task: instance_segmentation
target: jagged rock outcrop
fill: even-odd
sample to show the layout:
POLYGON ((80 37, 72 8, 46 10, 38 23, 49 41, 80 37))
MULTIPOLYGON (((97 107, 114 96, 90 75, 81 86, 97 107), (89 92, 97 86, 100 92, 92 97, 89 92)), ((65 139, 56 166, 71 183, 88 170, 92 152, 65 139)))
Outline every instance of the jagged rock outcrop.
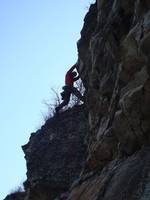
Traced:
POLYGON ((150 170, 149 155, 150 151, 149 147, 150 143, 149 137, 150 129, 150 59, 150 1, 144 0, 112 0, 108 1, 98 0, 91 7, 85 18, 83 28, 81 32, 81 38, 78 42, 79 59, 78 60, 79 66, 78 70, 81 76, 86 89, 87 101, 87 105, 89 113, 89 139, 88 146, 89 154, 87 159, 86 166, 80 178, 80 183, 72 187, 72 191, 69 199, 74 200, 113 200, 124 199, 144 200, 150 198, 149 183, 149 176, 150 170))
POLYGON ((24 199, 26 195, 26 193, 24 192, 14 192, 14 193, 7 195, 7 197, 3 200, 24 200, 24 199))
POLYGON ((87 154, 87 148, 85 142, 85 137, 87 133, 88 127, 87 118, 85 109, 83 105, 73 108, 49 119, 36 133, 32 133, 29 142, 23 146, 23 150, 25 154, 25 158, 27 163, 27 181, 25 182, 26 196, 26 200, 46 200, 52 199, 58 195, 68 190, 74 180, 77 179, 81 171, 84 166, 84 162, 86 158, 87 154))
POLYGON ((97 173, 84 182, 73 189, 70 199, 76 199, 80 200, 81 199, 86 200, 84 199, 91 200, 115 200, 124 199, 128 200, 132 199, 133 200, 137 199, 144 200, 150 200, 150 180, 149 176, 150 172, 150 147, 142 149, 138 152, 129 157, 120 159, 116 159, 109 163, 101 172, 97 173))

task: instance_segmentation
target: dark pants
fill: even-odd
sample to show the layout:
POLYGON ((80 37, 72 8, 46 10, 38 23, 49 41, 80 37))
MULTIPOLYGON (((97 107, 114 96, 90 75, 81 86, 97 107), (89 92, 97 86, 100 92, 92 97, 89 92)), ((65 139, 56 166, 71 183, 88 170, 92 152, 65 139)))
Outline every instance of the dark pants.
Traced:
POLYGON ((55 109, 58 111, 68 104, 69 103, 71 94, 73 94, 82 101, 84 102, 84 98, 81 94, 75 87, 68 85, 67 85, 63 87, 64 91, 64 98, 63 102, 55 109))

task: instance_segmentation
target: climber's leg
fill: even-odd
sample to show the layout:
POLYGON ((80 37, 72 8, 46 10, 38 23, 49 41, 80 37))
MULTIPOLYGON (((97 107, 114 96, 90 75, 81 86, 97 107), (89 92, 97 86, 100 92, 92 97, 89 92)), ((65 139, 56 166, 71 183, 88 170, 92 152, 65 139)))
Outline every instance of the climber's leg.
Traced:
POLYGON ((72 87, 72 93, 79 99, 84 102, 84 98, 78 90, 74 87, 72 87))
POLYGON ((68 94, 65 94, 63 102, 57 107, 55 109, 56 113, 58 113, 60 109, 61 109, 69 103, 71 93, 66 93, 68 94))

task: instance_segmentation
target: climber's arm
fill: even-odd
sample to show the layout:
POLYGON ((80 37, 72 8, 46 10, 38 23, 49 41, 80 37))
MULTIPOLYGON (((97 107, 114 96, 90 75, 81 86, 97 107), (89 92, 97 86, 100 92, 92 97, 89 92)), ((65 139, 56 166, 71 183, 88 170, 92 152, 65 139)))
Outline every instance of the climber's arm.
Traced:
POLYGON ((79 74, 77 77, 73 78, 74 81, 76 81, 80 78, 79 74))
POLYGON ((68 71, 68 72, 72 72, 77 66, 75 63, 68 71))

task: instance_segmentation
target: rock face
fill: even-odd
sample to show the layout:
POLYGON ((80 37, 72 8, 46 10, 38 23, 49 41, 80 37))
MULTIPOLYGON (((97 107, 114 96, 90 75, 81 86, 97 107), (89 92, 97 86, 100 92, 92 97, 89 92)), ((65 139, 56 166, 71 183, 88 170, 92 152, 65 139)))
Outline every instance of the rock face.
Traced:
POLYGON ((25 154, 25 158, 27 163, 27 181, 25 182, 25 186, 27 193, 27 199, 31 200, 52 199, 56 196, 68 190, 74 180, 77 179, 84 165, 84 162, 87 155, 87 148, 84 140, 87 133, 88 127, 88 122, 86 114, 83 106, 81 105, 73 108, 65 112, 46 121, 45 125, 39 130, 35 133, 31 134, 30 140, 27 144, 23 146, 23 150, 25 154))
POLYGON ((150 199, 150 176, 149 178, 150 170, 150 156, 149 151, 150 153, 150 148, 148 147, 149 148, 144 148, 138 152, 129 157, 120 159, 116 159, 111 162, 100 172, 91 177, 83 183, 74 188, 70 197, 70 199, 84 199, 93 200, 91 199, 98 200, 107 200, 130 199, 135 199, 146 200, 150 199))
POLYGON ((81 34, 81 38, 78 42, 78 48, 79 56, 78 60, 79 66, 78 70, 82 79, 86 89, 87 105, 89 113, 89 131, 88 156, 84 170, 80 178, 80 184, 74 186, 69 199, 74 200, 116 200, 120 199, 124 200, 128 199, 141 200, 150 199, 150 193, 149 187, 150 159, 149 154, 150 136, 149 138, 150 128, 150 64, 150 1, 143 0, 111 0, 109 1, 97 0, 95 4, 91 5, 89 11, 85 17, 84 24, 81 34))
POLYGON ((25 192, 15 192, 9 195, 7 195, 7 197, 3 200, 24 200, 25 196, 26 196, 25 192))
POLYGON ((80 39, 77 44, 78 50, 78 71, 85 87, 85 98, 86 114, 83 105, 60 114, 60 116, 49 119, 43 127, 31 136, 29 143, 23 146, 27 163, 27 180, 25 184, 26 195, 25 200, 44 200, 65 199, 60 195, 69 190, 68 200, 150 200, 150 0, 98 0, 91 5, 89 11, 85 17, 80 39))

